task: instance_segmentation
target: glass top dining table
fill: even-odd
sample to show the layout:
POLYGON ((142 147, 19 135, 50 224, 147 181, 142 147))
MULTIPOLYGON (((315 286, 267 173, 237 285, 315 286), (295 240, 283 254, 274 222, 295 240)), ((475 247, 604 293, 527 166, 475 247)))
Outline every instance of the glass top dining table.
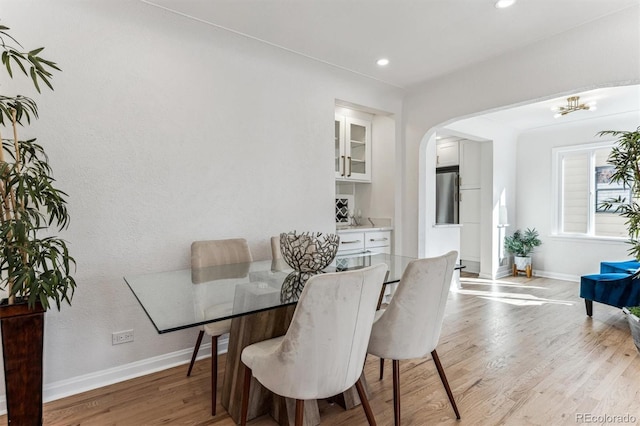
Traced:
MULTIPOLYGON (((192 269, 124 276, 125 281, 159 333, 165 333, 272 309, 296 303, 306 280, 313 274, 296 272, 285 263, 283 259, 278 259, 192 269)), ((398 282, 408 263, 416 258, 384 254, 362 253, 356 255, 336 257, 331 264, 320 273, 336 272, 357 269, 383 263, 388 266, 388 273, 385 279, 385 285, 398 282)))

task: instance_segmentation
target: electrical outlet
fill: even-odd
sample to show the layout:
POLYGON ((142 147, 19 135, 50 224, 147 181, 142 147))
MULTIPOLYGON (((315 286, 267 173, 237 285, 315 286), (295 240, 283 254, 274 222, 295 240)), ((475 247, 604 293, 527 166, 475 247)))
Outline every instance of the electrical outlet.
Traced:
POLYGON ((112 333, 112 345, 116 345, 131 342, 135 341, 134 340, 134 331, 132 328, 131 330, 127 330, 123 331, 115 332, 112 333))

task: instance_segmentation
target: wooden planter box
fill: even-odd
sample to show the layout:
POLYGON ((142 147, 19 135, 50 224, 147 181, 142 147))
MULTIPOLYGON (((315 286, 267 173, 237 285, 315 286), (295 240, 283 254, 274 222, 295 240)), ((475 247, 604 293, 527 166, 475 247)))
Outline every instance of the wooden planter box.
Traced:
POLYGON ((44 308, 38 303, 34 309, 29 309, 26 303, 7 305, 5 300, 0 305, 0 321, 2 340, 7 408, 7 415, 10 425, 42 425, 42 418, 43 356, 44 308))

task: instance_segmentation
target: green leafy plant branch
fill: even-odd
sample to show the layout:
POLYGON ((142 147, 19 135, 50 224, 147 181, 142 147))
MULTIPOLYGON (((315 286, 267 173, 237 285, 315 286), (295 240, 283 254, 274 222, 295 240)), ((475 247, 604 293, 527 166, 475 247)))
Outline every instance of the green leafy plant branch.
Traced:
POLYGON ((629 238, 628 242, 631 246, 628 252, 636 259, 640 261, 640 206, 637 202, 640 198, 640 126, 634 131, 600 131, 597 136, 612 136, 617 138, 617 144, 612 149, 607 162, 615 167, 610 181, 631 189, 631 201, 621 196, 604 201, 599 206, 606 211, 613 209, 620 215, 626 218, 626 224, 629 238))
POLYGON ((13 78, 13 72, 11 66, 12 62, 17 65, 24 74, 31 77, 33 83, 37 91, 40 93, 39 81, 44 82, 53 91, 53 87, 50 81, 52 77, 51 69, 61 71, 54 62, 45 59, 38 55, 44 50, 44 46, 30 51, 23 51, 20 43, 7 32, 10 28, 0 24, 0 44, 3 50, 2 55, 2 62, 11 78, 13 78), (16 45, 7 44, 12 42, 16 45), (26 67, 30 68, 28 73, 26 67))
POLYGON ((635 315, 636 317, 640 318, 640 306, 637 306, 633 307, 627 307, 627 308, 631 314, 635 315))
MULTIPOLYGON (((0 270, 1 274, 0 287, 8 291, 10 304, 24 299, 31 308, 38 302, 47 310, 52 299, 59 310, 63 301, 70 303, 77 284, 71 274, 75 268, 75 260, 69 253, 66 241, 51 235, 51 227, 60 231, 68 227, 69 217, 66 205, 67 194, 56 188, 48 158, 42 146, 36 143, 36 139, 22 140, 18 139, 18 127, 38 117, 38 110, 35 101, 22 95, 10 96, 0 95, 0 124, 13 130, 10 138, 0 137, 2 144, 0 151, 0 270), (50 235, 41 238, 40 233, 50 235)), ((9 27, 0 24, 0 42, 2 62, 10 78, 14 75, 12 65, 17 67, 24 75, 30 77, 36 89, 40 93, 40 81, 53 90, 50 80, 53 70, 60 70, 55 63, 40 56, 43 48, 27 51, 8 33, 9 27)))

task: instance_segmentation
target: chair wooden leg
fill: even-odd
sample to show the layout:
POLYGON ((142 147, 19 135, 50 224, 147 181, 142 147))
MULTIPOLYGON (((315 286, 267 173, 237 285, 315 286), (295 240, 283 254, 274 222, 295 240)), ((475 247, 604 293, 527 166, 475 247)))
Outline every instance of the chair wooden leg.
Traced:
POLYGON ((383 379, 384 367, 384 358, 380 358, 380 369, 379 380, 381 380, 383 379))
POLYGON ((356 382, 356 388, 362 404, 362 406, 365 412, 366 417, 370 426, 376 426, 375 419, 370 406, 367 396, 362 384, 361 379, 356 382))
POLYGON ((304 400, 298 399, 296 399, 295 420, 295 426, 303 426, 304 406, 304 400))
POLYGON ((241 426, 246 426, 248 411, 249 399, 250 387, 252 375, 252 370, 245 366, 244 382, 243 387, 242 399, 241 406, 241 426))
POLYGON ((204 333, 204 330, 200 330, 194 349, 191 360, 188 370, 187 374, 188 378, 190 375, 195 362, 204 333))
POLYGON ((379 310, 382 304, 384 297, 385 287, 387 286, 383 285, 380 292, 377 304, 376 310, 379 310))
POLYGON ((212 339, 211 351, 212 353, 211 360, 212 358, 211 373, 211 378, 212 400, 212 416, 216 415, 217 386, 218 366, 218 336, 213 336, 212 339))
POLYGON ((433 350, 431 353, 438 372, 447 394, 454 411, 457 419, 461 418, 451 390, 449 385, 443 368, 441 364, 438 356, 436 350, 433 350))
POLYGON ((592 317, 593 309, 593 302, 594 301, 585 299, 585 302, 586 312, 588 316, 592 317))
POLYGON ((400 402, 399 375, 400 377, 399 370, 399 360, 392 360, 393 378, 393 388, 394 410, 394 426, 400 426, 400 402))

